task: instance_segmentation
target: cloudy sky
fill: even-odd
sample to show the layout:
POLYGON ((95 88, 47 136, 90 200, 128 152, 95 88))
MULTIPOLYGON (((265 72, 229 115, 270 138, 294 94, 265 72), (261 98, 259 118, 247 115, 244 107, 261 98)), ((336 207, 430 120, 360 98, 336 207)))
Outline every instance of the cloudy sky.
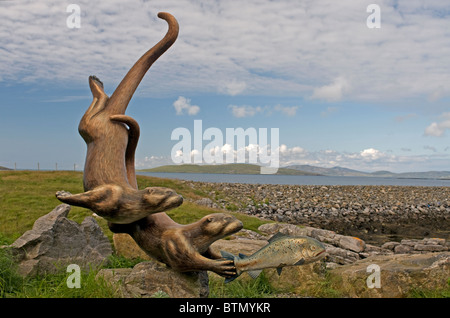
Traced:
POLYGON ((79 121, 92 100, 88 84, 88 75, 97 75, 103 82, 109 96, 128 70, 141 55, 164 36, 168 24, 156 17, 159 11, 171 12, 177 19, 180 26, 178 41, 151 67, 126 111, 140 123, 141 133, 136 157, 138 169, 172 163, 171 150, 177 142, 170 137, 175 128, 184 127, 194 133, 194 120, 202 120, 203 130, 214 126, 225 133, 226 128, 279 128, 280 165, 307 164, 325 167, 340 166, 365 171, 388 170, 396 172, 450 170, 450 5, 447 1, 429 0, 340 0, 250 0, 244 1, 182 0, 122 1, 0 0, 0 166, 36 169, 38 161, 41 169, 53 169, 57 162, 59 169, 82 169, 87 148, 77 131, 79 121), (80 27, 73 28, 73 11, 67 10, 70 3, 80 7, 80 27), (367 9, 370 4, 379 5, 380 20, 369 19, 375 12, 367 9), (380 28, 371 28, 377 21, 380 28))

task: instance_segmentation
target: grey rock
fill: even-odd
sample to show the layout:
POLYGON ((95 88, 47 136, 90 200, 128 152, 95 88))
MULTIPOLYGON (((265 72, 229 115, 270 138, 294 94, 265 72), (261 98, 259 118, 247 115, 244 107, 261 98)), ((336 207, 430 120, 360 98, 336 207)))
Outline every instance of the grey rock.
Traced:
POLYGON ((341 236, 339 239, 339 246, 342 248, 353 251, 358 253, 364 251, 366 245, 364 241, 360 239, 355 237, 345 236, 341 236))
POLYGON ((395 246, 396 246, 400 244, 399 242, 395 242, 391 241, 392 242, 387 242, 382 245, 381 248, 385 249, 394 250, 395 246))
POLYGON ((380 297, 387 298, 395 298, 408 296, 408 292, 415 288, 434 289, 442 289, 448 287, 447 282, 450 271, 450 252, 439 253, 387 255, 378 255, 333 269, 330 271, 330 275, 341 278, 339 287, 345 292, 347 297, 358 298, 376 298, 380 297), (370 273, 366 270, 373 264, 379 265, 380 271, 380 288, 369 288, 367 284, 367 280, 370 273))
POLYGON ((421 244, 417 244, 414 246, 414 250, 416 251, 420 251, 435 252, 447 251, 447 249, 445 246, 439 245, 431 245, 421 244))
POLYGON ((212 208, 218 208, 218 205, 215 203, 209 198, 203 198, 196 201, 195 202, 196 204, 212 208))
POLYGON ((113 286, 117 288, 121 296, 125 298, 150 298, 157 297, 161 295, 172 298, 204 298, 209 296, 209 286, 208 288, 209 279, 207 273, 203 271, 201 272, 181 273, 174 271, 164 264, 151 260, 153 261, 143 262, 138 264, 132 269, 103 269, 98 272, 97 277, 102 277, 113 286))
POLYGON ((110 243, 95 220, 90 217, 86 218, 81 225, 67 218, 70 209, 69 205, 61 204, 52 211, 36 220, 32 229, 26 232, 13 243, 9 246, 16 258, 19 264, 19 272, 23 275, 32 275, 40 273, 50 273, 65 270, 68 264, 76 264, 84 268, 89 268, 89 266, 99 266, 107 262, 108 257, 112 254, 112 248, 110 243))
POLYGON ((394 249, 395 254, 403 254, 411 252, 413 250, 413 246, 402 244, 395 246, 394 249))

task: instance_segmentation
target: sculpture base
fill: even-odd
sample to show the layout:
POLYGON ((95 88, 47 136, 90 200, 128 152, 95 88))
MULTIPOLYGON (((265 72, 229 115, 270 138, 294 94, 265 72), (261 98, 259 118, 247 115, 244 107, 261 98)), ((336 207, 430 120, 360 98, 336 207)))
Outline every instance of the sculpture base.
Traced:
POLYGON ((159 297, 182 298, 206 298, 209 294, 209 280, 206 272, 179 273, 167 267, 166 265, 156 261, 148 261, 137 264, 133 269, 104 269, 99 272, 97 276, 101 276, 109 282, 117 286, 118 290, 120 296, 126 298, 146 298, 159 297))

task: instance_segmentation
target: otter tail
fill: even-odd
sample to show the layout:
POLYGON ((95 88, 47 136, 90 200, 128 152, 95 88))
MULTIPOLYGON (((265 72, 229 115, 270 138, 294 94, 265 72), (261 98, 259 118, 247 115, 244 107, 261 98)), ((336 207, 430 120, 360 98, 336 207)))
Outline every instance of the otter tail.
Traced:
POLYGON ((151 66, 161 55, 167 51, 176 40, 179 32, 179 26, 177 21, 171 14, 164 12, 158 13, 158 17, 165 20, 168 24, 169 28, 164 38, 142 56, 128 72, 111 96, 107 107, 112 114, 124 114, 129 102, 142 79, 151 66))
POLYGON ((121 122, 128 126, 128 131, 129 137, 125 155, 126 161, 127 178, 129 183, 134 189, 138 189, 136 177, 135 172, 135 152, 139 138, 140 134, 140 128, 136 120, 128 116, 124 115, 113 115, 109 117, 112 121, 121 122))

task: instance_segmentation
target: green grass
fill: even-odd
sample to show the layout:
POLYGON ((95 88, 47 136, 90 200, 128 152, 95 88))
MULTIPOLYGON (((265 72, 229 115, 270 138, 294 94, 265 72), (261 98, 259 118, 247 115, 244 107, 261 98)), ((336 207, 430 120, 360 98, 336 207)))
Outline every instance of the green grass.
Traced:
MULTIPOLYGON (((74 193, 83 193, 82 173, 70 171, 0 171, 0 244, 3 245, 12 243, 25 232, 31 229, 36 219, 48 213, 61 203, 54 195, 59 190, 64 190, 74 193)), ((179 207, 166 213, 180 224, 186 224, 194 222, 206 215, 222 211, 196 205, 188 200, 196 200, 208 196, 199 189, 193 189, 184 182, 178 180, 139 176, 137 180, 140 189, 153 186, 160 186, 174 189, 187 200, 179 207)), ((255 230, 259 225, 266 223, 256 218, 237 213, 229 212, 244 223, 244 228, 255 230)), ((81 224, 85 217, 92 215, 91 210, 73 206, 68 217, 81 224)), ((112 234, 107 226, 107 222, 102 219, 96 219, 100 226, 107 236, 112 240, 112 234)))
POLYGON ((7 295, 12 293, 23 285, 24 280, 17 272, 17 266, 14 261, 12 256, 9 251, 10 250, 4 249, 0 249, 0 298, 6 297, 7 295))
POLYGON ((410 298, 450 298, 450 278, 448 278, 447 281, 447 285, 445 288, 433 289, 420 288, 418 287, 413 288, 408 292, 407 297, 410 298))
MULTIPOLYGON (((79 193, 83 191, 81 172, 65 171, 0 171, 0 245, 7 245, 12 243, 27 230, 31 229, 36 219, 48 213, 61 203, 55 197, 55 191, 64 190, 74 193, 79 193)), ((96 278, 98 268, 81 274, 82 288, 69 289, 66 282, 70 273, 64 273, 24 278, 17 274, 17 267, 6 249, 0 249, 0 297, 11 297, 24 298, 28 297, 89 298, 106 298, 119 297, 116 291, 118 287, 109 285, 100 278, 96 278)), ((177 180, 138 176, 138 187, 161 186, 172 188, 187 199, 180 207, 166 212, 177 222, 183 224, 193 223, 208 214, 224 211, 200 206, 190 202, 207 196, 211 189, 200 190, 191 188, 188 183, 177 180)), ((279 292, 287 292, 278 290, 272 286, 266 276, 262 275, 255 280, 247 279, 238 279, 228 284, 224 284, 223 279, 216 276, 210 275, 210 297, 224 297, 228 298, 237 297, 245 298, 260 297, 276 297, 279 292)), ((295 291, 299 295, 318 297, 341 297, 346 296, 339 292, 340 283, 338 278, 325 275, 324 279, 316 283, 314 288, 307 291, 295 291)), ((421 288, 412 289, 407 296, 417 298, 450 298, 450 281, 449 279, 447 288, 435 290, 428 290, 421 288)), ((266 222, 254 217, 230 211, 226 211, 242 221, 245 228, 258 232, 258 227, 266 222)), ((143 260, 137 259, 131 260, 114 254, 109 261, 108 268, 130 268, 143 260)), ((87 216, 93 215, 90 210, 77 207, 72 207, 68 217, 79 223, 87 216)), ((108 228, 105 220, 97 219, 105 234, 111 239, 112 235, 108 228)), ((165 297, 165 294, 158 294, 154 297, 165 297)), ((235 209, 231 206, 229 210, 235 209)))
MULTIPOLYGON (((0 171, 0 245, 7 245, 12 243, 25 232, 31 229, 36 219, 48 213, 62 203, 54 197, 57 190, 64 190, 74 193, 83 192, 82 179, 82 173, 70 171, 0 171)), ((14 297, 21 298, 34 297, 57 298, 74 297, 92 298, 103 297, 117 297, 116 288, 109 286, 101 278, 95 279, 98 269, 81 273, 82 288, 68 288, 66 283, 69 273, 52 274, 23 279, 17 272, 15 263, 5 249, 0 249, 0 297, 14 297)), ((173 189, 187 200, 179 207, 166 213, 180 224, 186 224, 194 222, 206 215, 223 211, 196 205, 188 200, 196 200, 207 196, 200 189, 193 189, 184 182, 176 180, 137 176, 139 188, 158 186, 168 187, 173 189)), ((108 268, 129 268, 142 261, 138 259, 131 260, 121 256, 114 255, 109 261, 108 268)), ((266 223, 257 218, 237 213, 228 212, 242 221, 247 229, 256 230, 261 224, 266 223)), ((85 217, 93 215, 90 210, 73 206, 68 217, 76 222, 81 223, 85 217)), ((103 219, 96 219, 104 232, 112 241, 112 233, 103 219)), ((155 297, 164 297, 164 295, 155 295, 155 297)))
POLYGON ((272 286, 269 280, 263 272, 255 279, 238 279, 226 284, 224 283, 224 279, 219 277, 218 275, 210 275, 210 293, 209 298, 262 298, 275 297, 278 290, 272 286))
MULTIPOLYGON (((86 271, 81 271, 80 282, 80 288, 72 288, 68 287, 67 281, 71 279, 71 272, 68 273, 63 270, 58 273, 32 276, 24 278, 17 273, 17 266, 7 249, 0 249, 0 298, 98 298, 113 298, 120 297, 118 292, 119 286, 106 281, 103 277, 96 277, 100 267, 86 271)), ((108 265, 102 268, 130 268, 143 260, 137 259, 129 260, 121 256, 111 256, 108 265)))

